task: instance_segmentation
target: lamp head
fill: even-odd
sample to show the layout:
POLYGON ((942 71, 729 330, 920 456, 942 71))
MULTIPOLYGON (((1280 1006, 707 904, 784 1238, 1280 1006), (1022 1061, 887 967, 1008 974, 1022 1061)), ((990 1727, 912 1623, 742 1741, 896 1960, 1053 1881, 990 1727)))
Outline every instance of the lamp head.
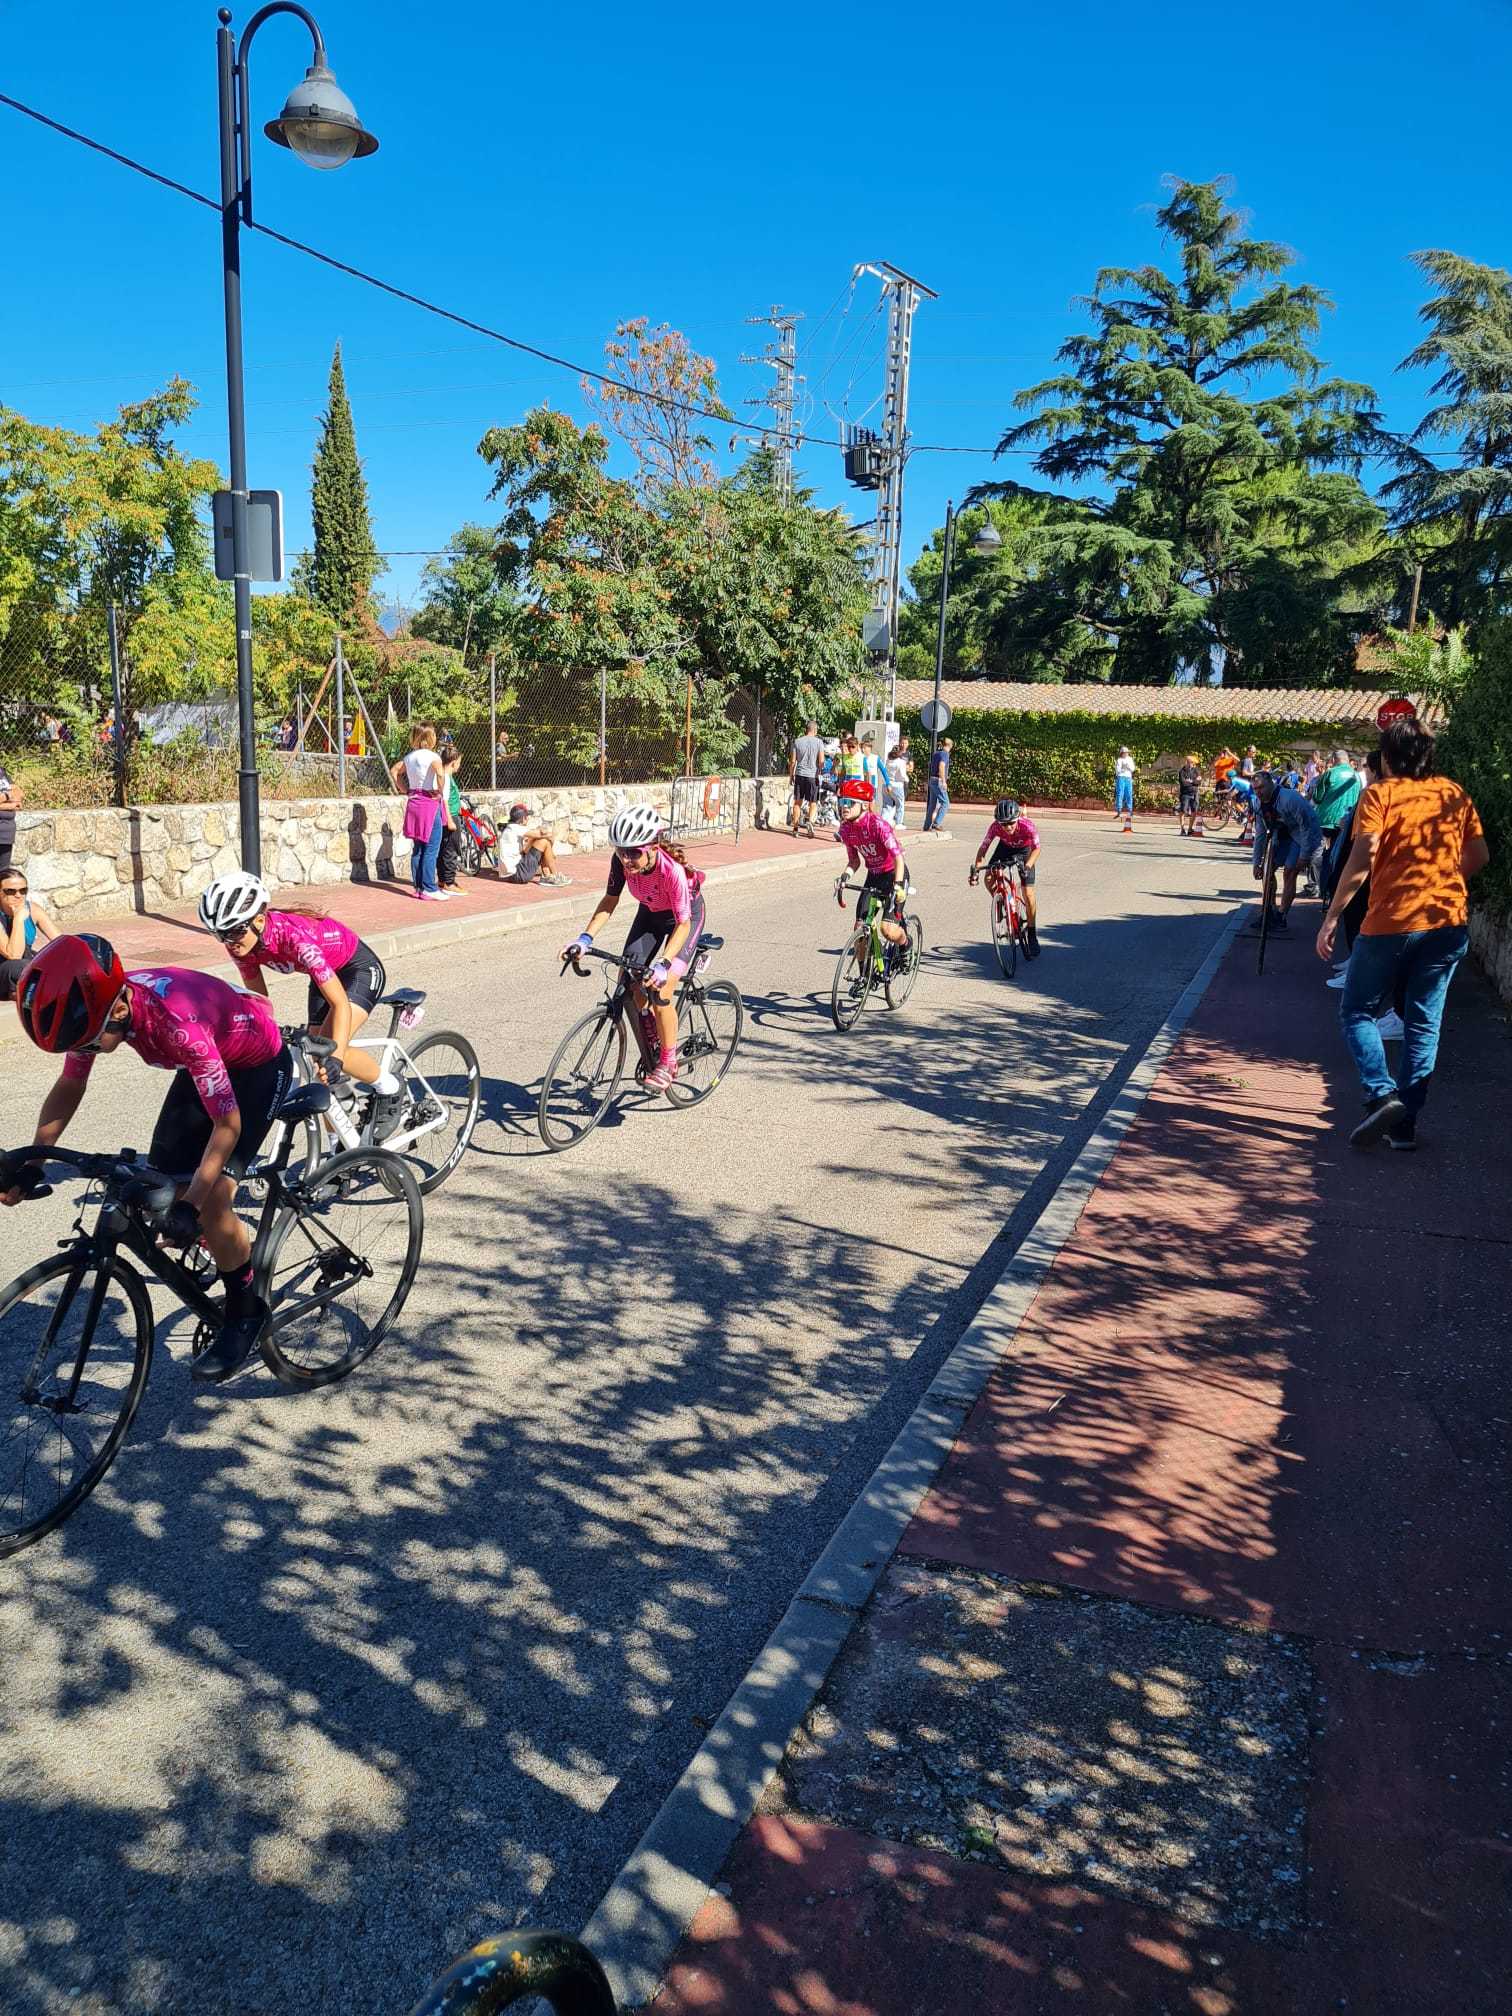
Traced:
POLYGON ((1004 539, 991 519, 987 517, 974 535, 972 542, 972 551, 979 553, 991 553, 1001 551, 1004 539))
POLYGON ((338 168, 353 158, 363 158, 377 151, 378 139, 364 129, 349 98, 337 84, 320 51, 320 59, 307 70, 304 80, 290 93, 280 116, 265 125, 266 137, 296 153, 308 166, 325 171, 338 168))

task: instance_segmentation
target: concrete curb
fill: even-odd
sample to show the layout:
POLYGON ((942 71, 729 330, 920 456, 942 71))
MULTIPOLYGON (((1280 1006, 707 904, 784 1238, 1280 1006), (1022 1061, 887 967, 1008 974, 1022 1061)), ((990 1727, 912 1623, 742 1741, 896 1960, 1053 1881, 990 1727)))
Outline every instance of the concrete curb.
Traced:
POLYGON ((674 1951, 703 1903, 739 1833, 749 1820, 911 1520, 946 1459, 969 1412, 1016 1337, 1019 1325, 1249 912, 1246 904, 1235 910, 1067 1173, 798 1591, 789 1608, 580 1934, 607 1972, 617 2001, 626 2011, 646 2007, 656 1995, 674 1951))

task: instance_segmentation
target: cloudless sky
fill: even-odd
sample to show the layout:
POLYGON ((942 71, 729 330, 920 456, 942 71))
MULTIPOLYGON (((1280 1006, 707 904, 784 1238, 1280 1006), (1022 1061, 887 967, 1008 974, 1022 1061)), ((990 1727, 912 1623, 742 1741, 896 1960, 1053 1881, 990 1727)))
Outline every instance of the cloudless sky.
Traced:
MULTIPOLYGON (((727 404, 769 387, 772 374, 737 362, 766 338, 744 320, 778 302, 797 310, 815 433, 837 432, 825 403, 860 420, 882 383, 876 282, 847 283, 857 260, 888 258, 939 291, 917 317, 910 425, 917 442, 996 443, 1016 389, 1046 375, 1099 266, 1154 259, 1162 176, 1231 176, 1255 232, 1296 248, 1296 274, 1332 295, 1319 349, 1333 371, 1374 384, 1391 425, 1411 425, 1427 400, 1425 374, 1397 375, 1425 292, 1407 254, 1440 246, 1501 266, 1512 262, 1506 122, 1512 71, 1512 0, 1268 0, 1260 7, 1015 4, 738 9, 664 0, 512 8, 478 0, 321 0, 317 13, 338 79, 382 144, 373 159, 317 175, 256 133, 253 171, 260 219, 511 334, 595 365, 618 318, 667 320, 716 358, 727 404)), ((86 428, 180 371, 204 402, 183 445, 226 463, 218 218, 0 107, 0 202, 7 281, 0 319, 0 399, 38 420, 86 428)), ((543 399, 583 416, 577 379, 426 315, 250 234, 243 239, 251 483, 284 490, 290 554, 309 541, 308 474, 333 340, 341 339, 380 548, 439 548, 464 519, 492 520, 478 438, 543 399)), ((0 0, 0 88, 199 189, 216 192, 215 7, 181 0, 0 0)), ((1007 472, 989 456, 916 455, 907 471, 905 565, 967 484, 1007 472)), ((290 18, 261 29, 251 55, 255 120, 273 118, 309 60, 307 32, 290 18)), ((870 518, 874 500, 844 486, 838 450, 807 445, 799 468, 821 498, 870 518)), ((423 560, 395 557, 380 593, 411 599, 423 560)))

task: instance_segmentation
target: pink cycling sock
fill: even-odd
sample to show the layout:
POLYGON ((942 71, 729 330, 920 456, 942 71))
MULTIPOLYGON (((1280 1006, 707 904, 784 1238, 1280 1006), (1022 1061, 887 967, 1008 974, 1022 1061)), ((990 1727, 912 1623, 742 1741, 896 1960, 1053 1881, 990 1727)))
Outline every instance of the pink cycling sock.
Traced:
POLYGON ((676 1063, 676 1051, 675 1046, 670 1046, 661 1046, 659 1061, 662 1067, 670 1068, 676 1063))

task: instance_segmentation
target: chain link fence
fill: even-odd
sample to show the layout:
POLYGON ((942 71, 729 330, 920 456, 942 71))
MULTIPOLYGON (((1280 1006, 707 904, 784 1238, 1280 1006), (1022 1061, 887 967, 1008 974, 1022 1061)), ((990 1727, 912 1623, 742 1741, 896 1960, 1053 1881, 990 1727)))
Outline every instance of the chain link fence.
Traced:
MULTIPOLYGON (((498 661, 470 667, 454 652, 410 638, 346 645, 334 631, 306 661, 271 670, 257 641, 256 736, 263 795, 272 798, 349 797, 392 793, 391 766, 409 749, 412 725, 424 722, 459 746, 463 788, 504 792, 645 783, 710 772, 753 774, 785 764, 788 730, 754 692, 644 668, 508 670, 498 661)), ((235 666, 229 658, 201 666, 190 653, 164 670, 160 651, 149 671, 136 663, 128 628, 94 612, 22 611, 0 619, 0 765, 32 808, 235 801, 239 755, 235 666)))

